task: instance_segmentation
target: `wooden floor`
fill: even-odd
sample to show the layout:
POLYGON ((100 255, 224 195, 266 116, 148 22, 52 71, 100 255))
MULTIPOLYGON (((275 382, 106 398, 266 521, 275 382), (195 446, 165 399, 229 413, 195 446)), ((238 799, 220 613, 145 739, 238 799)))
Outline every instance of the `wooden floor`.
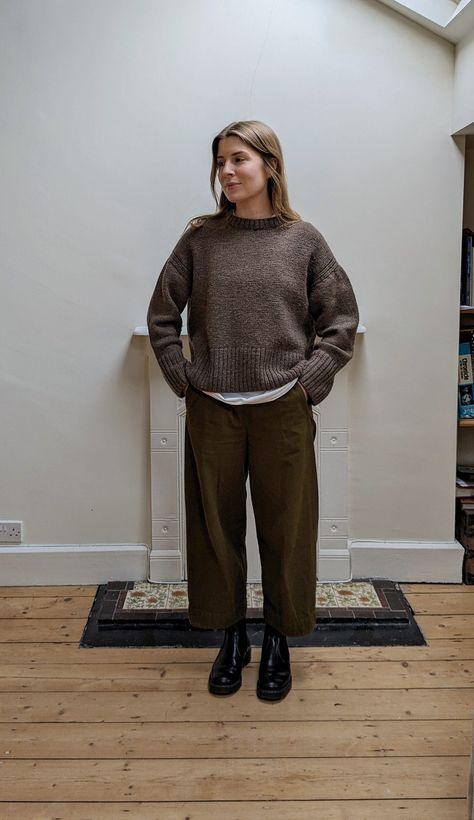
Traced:
POLYGON ((428 643, 427 647, 292 649, 293 689, 284 701, 270 704, 257 699, 255 692, 260 651, 254 648, 251 665, 244 670, 242 690, 223 699, 207 693, 207 677, 217 649, 85 649, 78 646, 97 587, 0 587, 0 820, 137 818, 151 820, 387 820, 465 820, 467 781, 474 703, 474 587, 451 585, 402 585, 428 643))

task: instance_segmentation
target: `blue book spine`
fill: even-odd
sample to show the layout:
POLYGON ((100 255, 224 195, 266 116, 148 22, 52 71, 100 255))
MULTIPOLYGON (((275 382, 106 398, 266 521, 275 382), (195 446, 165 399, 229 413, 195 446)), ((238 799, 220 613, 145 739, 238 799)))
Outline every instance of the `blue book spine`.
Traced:
POLYGON ((474 418, 474 390, 473 369, 471 349, 470 333, 461 331, 460 335, 459 350, 459 366, 458 389, 459 419, 474 418))

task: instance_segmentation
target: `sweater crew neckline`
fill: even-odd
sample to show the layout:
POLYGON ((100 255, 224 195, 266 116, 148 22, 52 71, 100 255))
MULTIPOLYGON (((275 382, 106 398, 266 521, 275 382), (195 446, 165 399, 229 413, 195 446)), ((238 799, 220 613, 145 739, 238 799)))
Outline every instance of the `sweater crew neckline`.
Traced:
POLYGON ((240 229, 247 229, 254 230, 275 228, 281 226, 281 222, 278 216, 266 218, 257 218, 257 219, 237 217, 233 212, 230 216, 230 224, 234 227, 240 229))

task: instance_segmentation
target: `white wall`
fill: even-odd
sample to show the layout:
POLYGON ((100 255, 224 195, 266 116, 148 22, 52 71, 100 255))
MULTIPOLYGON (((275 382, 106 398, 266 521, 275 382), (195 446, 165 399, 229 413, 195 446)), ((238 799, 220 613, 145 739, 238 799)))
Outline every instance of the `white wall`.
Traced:
POLYGON ((373 0, 281 0, 274 2, 191 0, 68 0, 12 0, 1 5, 0 58, 2 288, 0 429, 3 433, 0 516, 25 521, 25 543, 150 542, 147 387, 143 341, 130 339, 134 327, 143 323, 158 272, 190 216, 214 208, 208 188, 211 138, 232 119, 259 118, 271 124, 284 146, 292 206, 322 231, 353 282, 367 331, 351 364, 351 538, 453 539, 460 226, 462 217, 463 156, 452 137, 453 46, 373 0))

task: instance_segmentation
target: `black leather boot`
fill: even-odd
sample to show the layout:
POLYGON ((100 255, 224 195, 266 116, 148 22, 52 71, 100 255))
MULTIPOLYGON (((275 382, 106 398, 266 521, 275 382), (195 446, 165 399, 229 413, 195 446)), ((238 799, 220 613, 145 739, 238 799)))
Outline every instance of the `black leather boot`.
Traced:
POLYGON ((266 623, 262 647, 257 688, 257 695, 260 699, 274 701, 284 698, 291 689, 292 681, 289 651, 286 636, 266 623))
POLYGON ((210 692, 217 695, 225 695, 235 693, 241 687, 241 670, 251 661, 251 647, 246 630, 246 621, 244 619, 225 629, 225 633, 223 643, 210 672, 208 686, 210 692))

